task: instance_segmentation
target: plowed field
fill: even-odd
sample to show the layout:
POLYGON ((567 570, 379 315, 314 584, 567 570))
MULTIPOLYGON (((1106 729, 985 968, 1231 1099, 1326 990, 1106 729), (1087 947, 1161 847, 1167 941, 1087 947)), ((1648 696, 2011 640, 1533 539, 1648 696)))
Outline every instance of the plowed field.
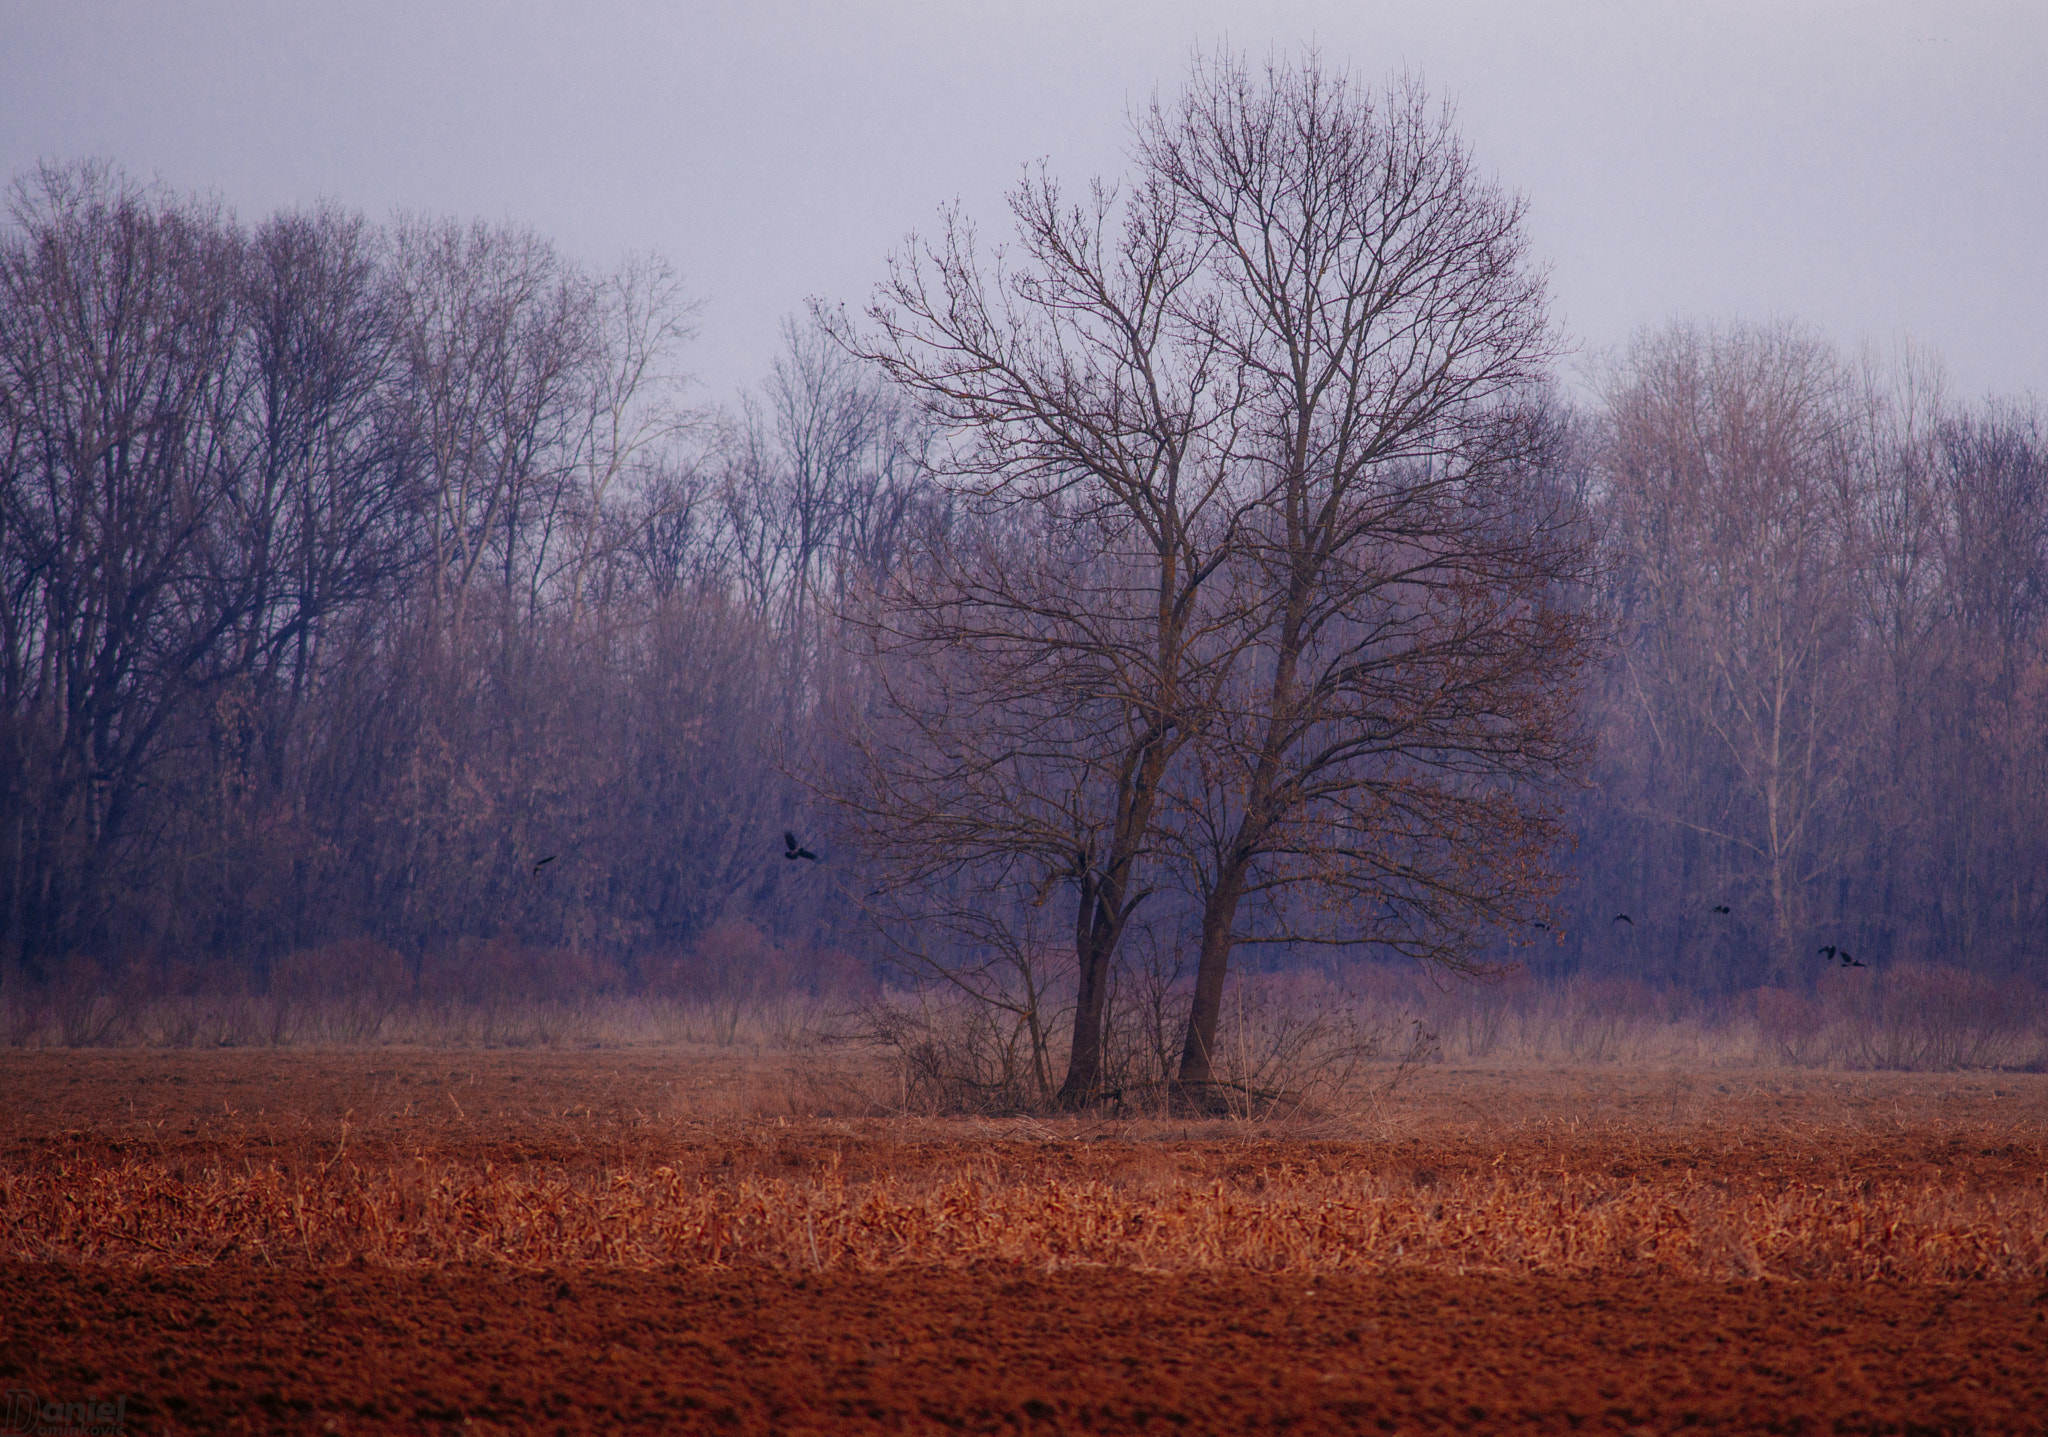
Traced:
POLYGON ((2048 1431, 2048 1082, 2039 1077, 1436 1071, 1346 1118, 1278 1124, 920 1120, 806 1113, 829 1082, 771 1059, 695 1054, 229 1054, 0 1054, 0 1387, 40 1403, 119 1402, 124 1431, 615 1430, 639 1426, 710 1432, 1711 1431, 2048 1431))

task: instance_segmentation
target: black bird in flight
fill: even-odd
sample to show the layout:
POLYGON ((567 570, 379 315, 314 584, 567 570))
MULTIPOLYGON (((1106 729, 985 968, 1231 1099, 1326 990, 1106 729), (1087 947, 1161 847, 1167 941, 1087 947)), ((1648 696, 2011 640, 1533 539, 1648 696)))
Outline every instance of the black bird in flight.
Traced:
POLYGON ((558 855, 550 855, 541 859, 534 863, 532 870, 533 875, 537 876, 542 868, 555 860, 558 855))
POLYGON ((794 833, 786 830, 784 834, 786 850, 783 856, 788 860, 807 859, 815 862, 820 861, 817 854, 800 845, 794 833))
POLYGON ((1817 950, 1818 953, 1831 961, 1837 956, 1838 950, 1835 945, 1824 945, 1817 950))
POLYGON ((1611 921, 1612 922, 1627 923, 1631 928, 1634 927, 1632 918, 1627 913, 1617 913, 1611 921))
POLYGON ((1854 959, 1848 952, 1842 951, 1839 956, 1842 966, 1861 968, 1868 966, 1861 961, 1854 959))
POLYGON ((1715 905, 1710 910, 1711 912, 1725 915, 1731 913, 1731 908, 1727 905, 1715 905))

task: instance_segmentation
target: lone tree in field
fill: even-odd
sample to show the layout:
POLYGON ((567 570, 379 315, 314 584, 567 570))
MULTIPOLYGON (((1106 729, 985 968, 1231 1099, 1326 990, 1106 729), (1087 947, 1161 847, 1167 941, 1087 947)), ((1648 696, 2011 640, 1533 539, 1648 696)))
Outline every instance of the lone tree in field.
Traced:
POLYGON ((1219 338, 1247 398, 1245 491, 1257 499, 1231 553, 1232 586, 1248 596, 1228 684, 1183 770, 1171 828, 1203 900, 1199 969, 1179 1078, 1185 1088, 1210 1083, 1224 979, 1249 903, 1264 910, 1261 938, 1300 943, 1379 943, 1423 959, 1460 967, 1484 925, 1525 920, 1551 884, 1546 858, 1562 835, 1547 793, 1582 756, 1577 700, 1595 629, 1575 599, 1591 553, 1577 502, 1557 480, 1559 427, 1540 394, 1554 352, 1541 279, 1526 263, 1521 204, 1478 177, 1448 118, 1407 81, 1371 97, 1311 62, 1254 78, 1230 63, 1200 69, 1174 113, 1153 112, 1139 139, 1141 163, 1174 198, 1183 227, 1206 254, 1209 304, 1198 320, 1219 338))
POLYGON ((1073 902, 1078 991, 1064 1104, 1089 1102, 1103 1083, 1103 1006, 1118 942, 1147 896, 1172 886, 1200 903, 1201 954, 1179 1082, 1206 1091, 1231 952, 1245 939, 1382 945, 1460 967, 1485 925, 1530 918, 1551 884, 1544 859, 1560 835, 1548 792, 1581 756, 1575 702, 1592 629, 1573 600, 1589 554, 1575 499, 1556 479, 1559 426, 1542 396, 1555 345, 1521 233, 1521 204, 1476 176, 1449 120, 1408 80, 1371 95, 1310 58, 1254 74, 1229 57, 1199 63, 1176 108, 1155 107, 1137 124, 1133 180, 1070 206, 1042 175, 1012 196, 1020 247, 987 265, 963 222, 897 265, 852 347, 883 365, 955 440, 946 479, 960 504, 868 611, 886 693, 856 737, 864 781, 848 794, 865 847, 900 880, 937 889, 994 874, 1037 906, 1059 891, 1073 902))

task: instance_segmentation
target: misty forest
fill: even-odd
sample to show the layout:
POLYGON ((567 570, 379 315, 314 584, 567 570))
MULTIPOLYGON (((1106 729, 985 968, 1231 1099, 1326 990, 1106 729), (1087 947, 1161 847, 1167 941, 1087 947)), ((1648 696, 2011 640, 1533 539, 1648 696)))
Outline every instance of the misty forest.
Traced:
POLYGON ((1000 218, 947 212, 894 256, 873 296, 792 315, 768 376, 691 375, 692 290, 660 257, 594 270, 517 225, 326 206, 250 219, 99 162, 54 162, 14 178, 0 241, 0 1034, 18 1044, 857 1042, 881 1046, 932 1103, 1079 1107, 1150 1090, 1299 1085, 1337 1066, 1522 1049, 1595 1062, 1674 1043, 1761 1060, 1883 1066, 2037 1063, 2048 894, 2048 434, 2035 400, 1953 394, 1930 352, 1849 345, 1784 318, 1656 321, 1618 354, 1588 355, 1553 323, 1523 212, 1418 85, 1216 60, 1133 121, 1125 173, 1095 186, 1032 170, 1000 218))

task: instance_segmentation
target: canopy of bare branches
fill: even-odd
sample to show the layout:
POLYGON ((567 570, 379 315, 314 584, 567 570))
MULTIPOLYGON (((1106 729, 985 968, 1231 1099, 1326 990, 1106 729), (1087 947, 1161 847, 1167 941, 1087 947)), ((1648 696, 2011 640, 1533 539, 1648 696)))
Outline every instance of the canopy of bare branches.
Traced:
POLYGON ((1137 126, 1134 176, 1073 203, 1043 174, 1013 195, 1017 250, 991 260, 962 220, 897 262, 863 329, 841 325, 840 338, 921 399, 941 437, 935 470, 960 512, 928 532, 860 617, 880 672, 881 702, 848 719, 860 760, 841 796, 920 945, 936 924, 983 958, 962 968, 950 946, 932 965, 952 981, 1002 988, 1042 1048, 1043 906, 1072 913, 1075 1020, 1062 1101, 1085 1104, 1101 1091, 1102 1012, 1132 922, 1188 923, 1195 980, 1179 1083, 1205 1085, 1229 956, 1243 941, 1380 947, 1456 968, 1469 966, 1482 932, 1538 913, 1561 834, 1552 792, 1582 757, 1575 701, 1594 630, 1584 598, 1592 536, 1575 493, 1557 479, 1564 430, 1544 399, 1554 342, 1521 234, 1521 204, 1480 179, 1448 119, 1409 81, 1372 93, 1310 59, 1254 72, 1227 55, 1200 64, 1177 106, 1154 108, 1137 126))

